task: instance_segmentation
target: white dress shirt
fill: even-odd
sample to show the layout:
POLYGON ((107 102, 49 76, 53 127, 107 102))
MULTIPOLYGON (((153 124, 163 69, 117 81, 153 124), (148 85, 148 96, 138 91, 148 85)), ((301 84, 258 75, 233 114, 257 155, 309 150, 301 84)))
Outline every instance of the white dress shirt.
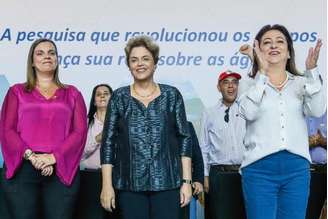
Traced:
POLYGON ((97 169, 101 168, 100 159, 100 148, 101 144, 96 141, 96 136, 102 132, 103 128, 103 124, 96 116, 96 112, 94 115, 94 122, 88 129, 87 137, 87 141, 85 146, 80 165, 82 170, 86 168, 91 169, 97 169))
POLYGON ((324 97, 324 91, 321 78, 316 68, 305 72, 304 76, 296 76, 287 72, 288 76, 288 80, 284 87, 280 91, 271 84, 268 77, 263 74, 258 73, 253 81, 253 83, 245 93, 240 98, 240 115, 246 119, 246 135, 244 141, 246 149, 244 154, 241 168, 246 166, 266 156, 283 150, 287 150, 292 153, 299 155, 311 161, 309 153, 307 125, 306 126, 305 115, 319 117, 325 112, 326 106, 326 101, 324 97))
POLYGON ((212 107, 207 109, 203 114, 202 122, 201 127, 201 131, 199 141, 203 156, 204 164, 204 175, 207 176, 209 175, 209 169, 210 165, 225 164, 241 164, 242 159, 242 155, 244 151, 243 139, 245 134, 245 120, 239 115, 238 108, 238 102, 236 101, 230 106, 229 113, 229 122, 224 121, 225 111, 228 107, 222 103, 222 98, 219 103, 212 107))

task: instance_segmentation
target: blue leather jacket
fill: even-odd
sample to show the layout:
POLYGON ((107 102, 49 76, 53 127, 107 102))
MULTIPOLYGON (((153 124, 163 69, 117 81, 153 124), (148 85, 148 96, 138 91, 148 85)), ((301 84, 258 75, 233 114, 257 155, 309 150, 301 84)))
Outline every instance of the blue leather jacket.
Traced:
POLYGON ((203 186, 204 182, 204 164, 201 150, 200 148, 198 139, 194 128, 192 123, 190 122, 188 122, 189 130, 191 136, 192 142, 192 181, 201 183, 203 186))
POLYGON ((114 91, 108 106, 103 133, 103 138, 101 148, 101 164, 113 164, 113 184, 116 189, 132 191, 158 191, 179 188, 181 184, 182 169, 181 156, 186 156, 191 157, 192 153, 192 145, 185 113, 184 103, 180 92, 175 88, 169 85, 159 84, 161 94, 156 98, 146 107, 139 101, 130 95, 130 86, 123 87, 114 91))

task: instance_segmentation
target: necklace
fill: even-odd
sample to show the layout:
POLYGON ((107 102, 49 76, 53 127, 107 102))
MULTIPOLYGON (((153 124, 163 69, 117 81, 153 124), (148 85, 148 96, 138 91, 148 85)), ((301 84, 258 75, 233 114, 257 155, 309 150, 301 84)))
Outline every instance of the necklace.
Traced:
POLYGON ((286 76, 285 80, 281 82, 277 85, 273 85, 278 89, 279 89, 283 87, 287 82, 289 78, 288 74, 286 74, 286 76))
POLYGON ((38 86, 39 90, 43 93, 48 94, 50 89, 51 88, 45 88, 38 86))
POLYGON ((46 95, 48 95, 53 89, 53 85, 49 85, 48 87, 39 86, 41 85, 37 84, 37 88, 38 88, 40 92, 46 95))
POLYGON ((157 86, 157 85, 155 82, 152 90, 149 94, 145 95, 142 95, 136 91, 135 86, 135 84, 132 85, 133 90, 137 96, 141 97, 142 98, 148 98, 152 96, 153 96, 154 92, 155 93, 157 86))

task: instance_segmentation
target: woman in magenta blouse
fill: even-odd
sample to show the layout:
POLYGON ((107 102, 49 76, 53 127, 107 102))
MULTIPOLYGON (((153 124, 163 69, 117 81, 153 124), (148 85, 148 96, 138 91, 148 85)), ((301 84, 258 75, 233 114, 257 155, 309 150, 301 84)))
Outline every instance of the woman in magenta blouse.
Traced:
POLYGON ((79 176, 78 172, 79 164, 85 143, 87 130, 86 109, 82 95, 74 86, 61 84, 58 75, 58 55, 55 43, 48 39, 39 39, 33 43, 28 54, 27 69, 27 82, 13 85, 8 91, 2 107, 0 129, 4 167, 2 182, 6 202, 12 217, 21 219, 28 218, 37 218, 41 206, 42 218, 72 218, 74 205, 79 187, 79 176))

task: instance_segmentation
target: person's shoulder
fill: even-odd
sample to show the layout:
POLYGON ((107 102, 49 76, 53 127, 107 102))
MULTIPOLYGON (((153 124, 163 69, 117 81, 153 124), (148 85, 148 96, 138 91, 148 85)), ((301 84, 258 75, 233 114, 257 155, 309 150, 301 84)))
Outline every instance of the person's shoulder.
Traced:
POLYGON ((127 101, 129 99, 130 95, 130 87, 128 84, 127 86, 123 86, 118 88, 114 90, 111 96, 110 101, 112 102, 123 101, 127 101))
POLYGON ((21 92, 25 92, 27 91, 25 87, 25 83, 17 83, 13 85, 9 88, 9 91, 14 92, 16 94, 21 92))
POLYGON ((172 91, 170 92, 174 91, 172 92, 179 90, 177 88, 171 85, 159 83, 158 84, 161 90, 166 91, 172 91))
POLYGON ((84 100, 83 96, 81 92, 78 88, 73 85, 71 85, 65 84, 64 87, 58 89, 62 89, 59 91, 62 95, 62 92, 67 93, 64 95, 67 95, 74 100, 78 100, 82 99, 84 100))
POLYGON ((168 96, 171 96, 172 98, 177 96, 181 96, 181 92, 175 87, 171 85, 163 84, 158 83, 159 86, 162 94, 164 94, 168 96))
POLYGON ((303 89, 305 85, 309 80, 310 79, 306 76, 308 76, 308 72, 302 72, 302 74, 297 74, 299 75, 293 74, 287 71, 288 79, 290 81, 298 88, 296 89, 303 89))
POLYGON ((306 74, 305 72, 301 74, 298 75, 290 73, 291 72, 287 72, 288 76, 289 79, 297 81, 302 81, 302 82, 307 80, 306 74))
POLYGON ((77 87, 76 87, 73 85, 65 84, 63 88, 61 88, 67 90, 67 91, 75 96, 76 95, 80 93, 80 92, 77 87))
POLYGON ((202 115, 203 119, 207 119, 205 120, 210 121, 213 119, 217 117, 219 111, 219 107, 220 107, 219 103, 216 104, 208 107, 203 110, 202 115))
POLYGON ((125 85, 127 86, 123 86, 118 88, 113 91, 113 92, 118 93, 122 93, 126 92, 130 89, 130 85, 125 85))
POLYGON ((130 85, 126 85, 128 86, 123 86, 118 88, 113 91, 112 97, 115 96, 117 96, 128 95, 130 90, 130 85))
POLYGON ((74 92, 78 92, 79 91, 78 88, 73 85, 67 84, 65 84, 63 88, 64 89, 66 89, 74 92))
POLYGON ((15 89, 17 89, 24 90, 25 88, 25 83, 17 83, 13 85, 9 88, 15 89))
POLYGON ((220 106, 217 102, 216 104, 208 107, 204 110, 207 114, 208 113, 217 112, 220 106))

